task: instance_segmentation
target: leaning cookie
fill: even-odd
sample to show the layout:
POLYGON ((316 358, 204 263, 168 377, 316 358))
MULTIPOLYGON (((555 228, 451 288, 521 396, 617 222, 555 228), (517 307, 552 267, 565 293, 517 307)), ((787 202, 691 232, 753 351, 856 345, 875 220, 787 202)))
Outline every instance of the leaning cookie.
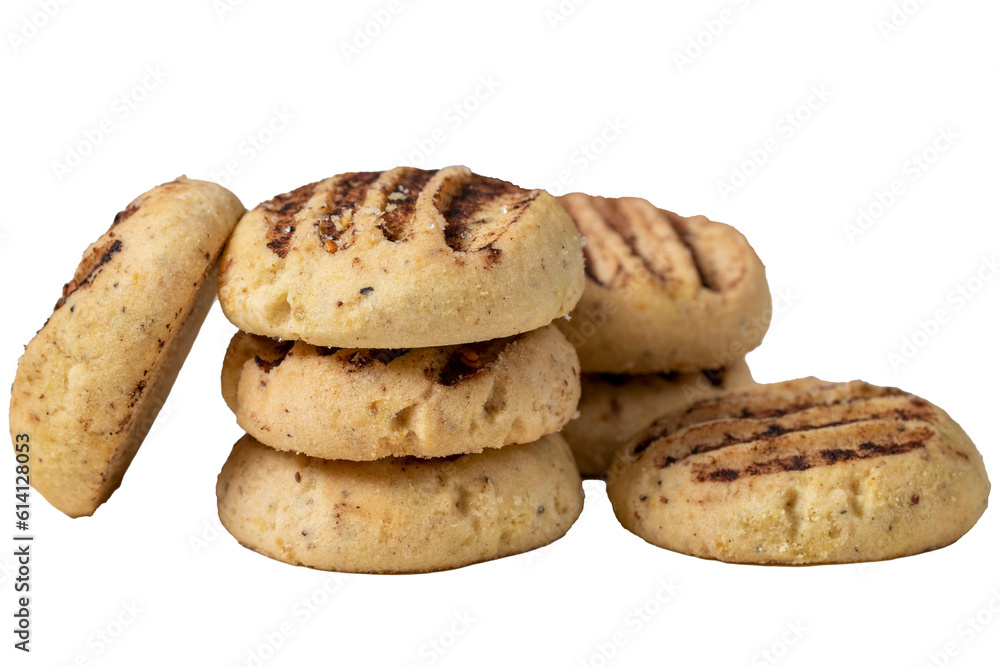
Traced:
POLYGON ((55 507, 72 517, 91 515, 114 492, 160 409, 215 297, 216 263, 227 238, 244 210, 236 196, 217 185, 182 177, 141 195, 116 217, 110 229, 88 249, 47 323, 27 346, 13 381, 9 430, 19 444, 29 439, 31 484, 55 507))
POLYGON ((556 434, 535 442, 442 459, 389 458, 371 462, 330 461, 274 450, 247 436, 238 442, 220 474, 217 489, 219 513, 223 525, 242 545, 281 562, 325 570, 367 573, 415 573, 450 569, 528 551, 548 544, 565 534, 582 511, 583 495, 581 481, 566 443, 556 434))
POLYGON ((639 198, 608 199, 576 193, 559 198, 588 242, 584 249, 587 276, 584 294, 569 321, 558 322, 569 340, 578 348, 583 372, 628 373, 693 372, 730 365, 759 345, 770 323, 771 301, 763 264, 741 233, 731 227, 700 216, 686 218, 658 208, 639 198))
POLYGON ((462 166, 435 171, 403 168, 382 172, 344 174, 308 185, 259 205, 240 222, 227 248, 220 267, 219 298, 226 316, 243 331, 328 347, 373 348, 445 346, 507 337, 539 328, 570 312, 584 290, 582 240, 565 210, 547 192, 525 190, 504 181, 475 175, 462 166))
POLYGON ((562 428, 575 412, 580 393, 579 368, 576 352, 555 326, 549 326, 510 338, 451 347, 380 350, 365 350, 318 348, 302 342, 280 342, 240 332, 233 338, 223 366, 223 394, 243 430, 268 446, 322 458, 367 461, 389 456, 442 457, 533 441, 562 428))
POLYGON ((653 544, 686 554, 738 563, 795 565, 872 561, 911 555, 946 546, 968 532, 986 509, 990 486, 980 453, 961 428, 940 409, 922 399, 893 388, 878 387, 861 382, 827 383, 810 378, 772 385, 763 385, 705 400, 658 421, 629 444, 609 472, 607 488, 615 513, 624 527, 653 544))
POLYGON ((648 426, 659 417, 690 405, 699 400, 727 390, 753 384, 751 373, 744 359, 728 368, 698 373, 629 375, 585 374, 581 377, 582 394, 579 406, 579 417, 569 422, 561 433, 570 445, 581 473, 586 478, 602 478, 612 463, 616 451, 635 434, 648 426))

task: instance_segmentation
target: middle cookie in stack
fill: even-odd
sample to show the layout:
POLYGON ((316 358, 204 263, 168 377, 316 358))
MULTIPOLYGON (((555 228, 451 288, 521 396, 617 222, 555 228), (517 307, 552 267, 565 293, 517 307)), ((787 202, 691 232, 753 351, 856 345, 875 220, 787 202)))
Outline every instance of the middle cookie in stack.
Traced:
POLYGON ((603 478, 622 443, 663 414, 720 391, 754 383, 743 357, 759 345, 770 323, 771 303, 764 267, 744 236, 732 227, 697 216, 688 218, 660 209, 640 198, 609 199, 576 193, 563 196, 560 200, 586 238, 586 289, 570 320, 557 323, 578 350, 584 374, 580 416, 563 430, 583 475, 603 478))
POLYGON ((557 432, 572 418, 581 392, 576 351, 551 321, 570 312, 583 291, 582 240, 567 214, 552 197, 454 167, 435 172, 407 168, 334 177, 262 203, 240 222, 222 258, 218 290, 225 314, 243 330, 233 338, 223 368, 223 395, 248 435, 238 443, 220 475, 217 492, 221 522, 242 544, 277 560, 322 569, 357 572, 424 572, 457 567, 538 548, 564 535, 582 510, 582 486, 570 450, 557 432))

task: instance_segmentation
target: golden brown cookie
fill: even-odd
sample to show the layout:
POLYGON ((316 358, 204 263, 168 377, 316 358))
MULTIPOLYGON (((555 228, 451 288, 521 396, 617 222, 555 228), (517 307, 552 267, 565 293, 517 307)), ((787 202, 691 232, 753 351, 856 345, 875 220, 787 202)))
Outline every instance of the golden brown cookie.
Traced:
POLYGON ((686 218, 653 206, 648 201, 636 198, 609 199, 576 193, 559 198, 587 240, 585 251, 587 279, 584 294, 569 320, 558 323, 579 352, 584 372, 629 373, 693 372, 729 365, 759 345, 771 321, 771 300, 763 265, 742 234, 731 227, 700 216, 686 218))
POLYGON ((698 400, 727 390, 754 384, 746 361, 742 359, 729 368, 698 373, 630 375, 584 374, 581 379, 582 393, 579 405, 579 417, 569 422, 561 432, 569 444, 582 475, 586 478, 602 478, 613 460, 616 451, 640 430, 646 428, 659 417, 690 405, 698 400))
POLYGON ((575 350, 554 325, 549 326, 511 338, 440 348, 369 350, 318 348, 302 342, 280 342, 240 332, 233 338, 223 367, 223 393, 242 428, 265 445, 321 458, 367 461, 390 456, 440 457, 529 442, 560 430, 576 411, 580 393, 579 368, 575 350))
POLYGON ((225 313, 242 331, 329 347, 380 348, 445 346, 501 338, 533 330, 569 313, 583 292, 582 237, 557 201, 542 190, 527 191, 504 181, 475 175, 463 167, 450 167, 439 171, 399 168, 384 172, 344 174, 308 185, 259 205, 240 222, 225 252, 220 269, 219 296, 225 313))
POLYGON ((808 378, 771 385, 762 385, 706 399, 660 420, 633 440, 610 469, 607 488, 615 513, 625 527, 652 544, 683 553, 731 562, 765 564, 820 564, 881 560, 916 554, 949 545, 971 529, 987 506, 990 486, 980 453, 961 428, 938 407, 897 389, 878 387, 862 382, 828 383, 808 378))
POLYGON ((144 193, 116 216, 111 228, 87 250, 71 281, 65 287, 52 316, 28 345, 19 363, 10 406, 11 437, 29 436, 31 483, 51 504, 71 517, 89 516, 114 492, 162 405, 215 297, 216 263, 226 240, 244 210, 234 194, 215 184, 182 177, 144 193))
POLYGON ((238 442, 220 474, 217 490, 220 520, 242 545, 282 562, 325 570, 370 573, 415 573, 450 569, 528 551, 548 544, 565 534, 582 511, 583 488, 567 444, 556 434, 535 442, 440 459, 388 458, 370 462, 330 461, 274 450, 247 436, 238 442))

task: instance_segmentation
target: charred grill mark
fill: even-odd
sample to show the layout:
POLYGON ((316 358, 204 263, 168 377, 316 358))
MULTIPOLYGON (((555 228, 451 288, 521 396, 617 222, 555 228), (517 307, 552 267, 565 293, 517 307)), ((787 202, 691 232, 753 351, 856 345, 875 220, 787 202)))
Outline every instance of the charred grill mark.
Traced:
POLYGON ((454 179, 444 184, 438 193, 435 204, 445 220, 444 238, 446 243, 454 252, 482 251, 491 250, 492 256, 486 254, 488 262, 498 261, 501 252, 492 246, 523 214, 530 204, 537 196, 537 192, 530 192, 502 180, 473 175, 454 179))
POLYGON ((349 209, 353 211, 360 207, 365 201, 369 187, 383 172, 359 172, 344 175, 330 192, 327 201, 328 208, 331 213, 337 214, 344 209, 349 209))
POLYGON ((669 276, 652 264, 640 249, 640 244, 644 242, 648 243, 650 239, 641 239, 638 234, 632 216, 637 215, 635 211, 626 210, 621 200, 613 199, 596 199, 595 202, 602 202, 594 207, 605 221, 609 231, 614 233, 620 238, 627 248, 628 252, 636 259, 640 261, 646 273, 662 280, 667 280, 669 276))
POLYGON ((493 247, 492 243, 491 243, 476 250, 477 253, 483 253, 487 266, 492 266, 499 263, 503 252, 498 248, 493 247))
POLYGON ((349 229, 353 215, 364 203, 370 186, 381 176, 382 172, 360 172, 342 175, 333 185, 327 194, 325 205, 326 213, 317 224, 318 239, 327 252, 333 253, 350 244, 341 241, 341 236, 349 229))
POLYGON ((411 350, 407 349, 370 349, 357 351, 351 354, 346 361, 353 369, 347 372, 361 369, 368 366, 374 362, 378 362, 386 366, 394 360, 407 354, 411 350))
POLYGON ((416 203, 419 196, 430 180, 437 172, 425 170, 411 169, 400 179, 395 188, 388 196, 388 201, 383 216, 381 228, 387 240, 397 242, 406 239, 411 230, 416 209, 416 203))
POLYGON ((861 444, 857 449, 831 449, 784 457, 778 457, 753 463, 739 470, 729 468, 715 469, 709 464, 697 464, 691 467, 693 478, 698 482, 731 482, 740 478, 788 472, 808 470, 817 467, 830 466, 842 462, 905 454, 914 450, 927 448, 925 442, 930 433, 923 438, 897 443, 888 442, 880 444, 869 442, 861 444))
POLYGON ((136 201, 131 203, 123 210, 117 213, 112 223, 111 228, 112 229, 132 216, 140 207, 141 203, 136 201))
POLYGON ((680 242, 689 253, 703 288, 717 292, 721 291, 721 286, 714 283, 704 263, 704 259, 692 241, 695 233, 687 221, 680 217, 665 211, 660 210, 662 217, 674 230, 680 242))
POLYGON ((290 192, 282 194, 260 205, 266 212, 268 227, 266 235, 266 246, 281 258, 285 258, 289 252, 291 239, 295 231, 294 218, 305 206, 312 197, 319 183, 312 183, 298 188, 290 192))
POLYGON ((123 245, 121 239, 115 239, 98 248, 94 249, 89 255, 82 260, 76 271, 73 279, 63 287, 62 295, 56 304, 54 310, 60 309, 65 303, 67 298, 77 290, 90 284, 101 268, 111 261, 115 254, 121 252, 123 245))
POLYGON ((619 374, 601 373, 596 376, 601 382, 612 386, 619 387, 628 384, 632 376, 624 374, 619 374))
POLYGON ((865 393, 824 400, 821 394, 816 400, 795 401, 774 395, 752 391, 718 395, 700 400, 680 415, 680 419, 660 420, 651 427, 651 436, 654 432, 657 438, 667 436, 672 432, 686 426, 707 421, 736 418, 749 419, 761 419, 783 417, 814 408, 842 406, 877 398, 908 396, 911 404, 921 410, 924 419, 934 419, 933 407, 922 399, 907 394, 896 388, 865 385, 865 393), (711 412, 703 419, 697 417, 697 413, 721 405, 717 412, 711 412), (735 398, 746 402, 736 404, 735 398), (692 416, 696 416, 695 420, 687 420, 692 416))
POLYGON ((294 341, 286 341, 275 345, 272 358, 272 354, 268 354, 266 359, 256 354, 254 360, 256 364, 265 374, 269 374, 273 369, 281 365, 281 364, 289 354, 294 345, 294 341))
POLYGON ((130 398, 129 409, 133 408, 139 400, 146 386, 146 381, 142 379, 137 385, 129 394, 130 398))
POLYGON ((456 385, 472 377, 481 371, 487 369, 499 356, 506 347, 521 336, 516 336, 511 338, 487 341, 459 346, 442 350, 442 357, 435 369, 429 371, 436 383, 448 387, 456 385))
MULTIPOLYGON (((789 427, 785 427, 772 423, 756 431, 738 436, 726 433, 722 442, 703 444, 693 447, 683 458, 700 454, 717 451, 737 445, 770 440, 789 434, 806 432, 866 422, 871 422, 880 420, 901 421, 915 421, 926 422, 930 421, 920 412, 907 412, 895 409, 885 411, 873 412, 856 418, 831 421, 812 424, 800 424, 789 427)), ((643 451, 660 438, 651 437, 644 440, 641 444, 643 451)), ((639 447, 635 447, 634 453, 640 454, 639 447)), ((836 452, 844 450, 826 450, 825 451, 836 452)))
POLYGON ((716 369, 703 370, 701 373, 710 384, 715 387, 721 387, 725 380, 726 368, 718 368, 716 369))

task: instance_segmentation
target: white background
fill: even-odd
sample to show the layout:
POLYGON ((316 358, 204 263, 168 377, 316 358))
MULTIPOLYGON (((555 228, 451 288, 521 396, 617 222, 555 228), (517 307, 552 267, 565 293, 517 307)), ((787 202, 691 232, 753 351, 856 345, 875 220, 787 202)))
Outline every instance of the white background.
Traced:
MULTIPOLYGON (((901 386, 944 406, 978 443, 996 479, 998 282, 986 264, 1000 249, 996 198, 1000 56, 996 35, 1000 6, 991 1, 908 3, 892 28, 893 0, 808 3, 791 0, 646 3, 590 0, 554 19, 557 2, 404 1, 378 36, 349 56, 343 49, 389 0, 346 3, 185 0, 172 2, 65 2, 47 19, 36 1, 8 0, 3 4, 0 259, 4 284, 0 352, 3 382, 11 381, 21 348, 44 322, 84 250, 134 196, 179 174, 225 181, 248 204, 342 171, 458 164, 529 187, 641 196, 683 214, 703 213, 741 228, 764 259, 779 309, 764 345, 749 358, 758 381, 776 381, 807 375, 901 386), (898 178, 900 195, 853 239, 844 230, 898 178), (938 311, 946 321, 926 336, 920 326, 938 311), (723 196, 735 169, 753 173, 723 196), (743 162, 767 147, 773 149, 762 166, 743 162), (904 363, 891 361, 917 338, 904 363), (927 151, 925 169, 911 160, 927 151)), ((648 665, 653 664, 914 665, 993 665, 1000 650, 999 519, 992 508, 966 538, 942 551, 888 563, 799 569, 744 567, 697 560, 648 546, 616 524, 600 482, 589 482, 584 514, 565 539, 535 553, 441 574, 397 577, 331 575, 276 563, 242 548, 216 526, 214 478, 240 432, 220 396, 217 374, 233 327, 214 309, 163 413, 115 496, 90 519, 69 520, 34 495, 34 652, 28 657, 12 649, 11 547, 0 548, 2 664, 65 665, 205 664, 263 665, 648 665)), ((0 482, 0 540, 13 534, 13 457, 0 482)))

